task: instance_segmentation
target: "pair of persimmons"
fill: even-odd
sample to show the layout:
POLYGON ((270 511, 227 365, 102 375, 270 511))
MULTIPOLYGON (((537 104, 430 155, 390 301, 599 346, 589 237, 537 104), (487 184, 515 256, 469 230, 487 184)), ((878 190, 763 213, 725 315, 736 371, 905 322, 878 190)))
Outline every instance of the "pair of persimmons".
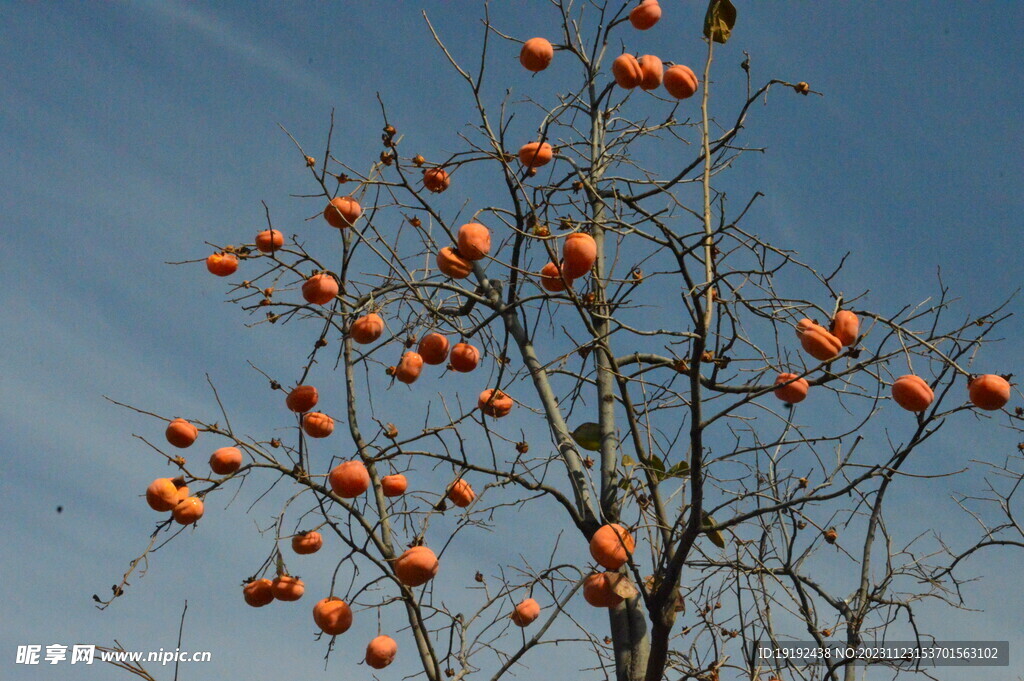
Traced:
MULTIPOLYGON (((229 276, 238 270, 238 258, 234 253, 226 252, 218 252, 206 257, 206 266, 209 272, 217 276, 229 276)), ((284 234, 278 230, 268 229, 258 233, 255 240, 256 247, 260 252, 270 254, 283 247, 284 241, 284 234)))
POLYGON ((603 572, 595 572, 586 577, 583 586, 583 597, 593 607, 611 608, 616 606, 624 600, 618 588, 626 578, 615 571, 625 564, 635 549, 635 540, 625 528, 615 523, 602 526, 593 535, 590 542, 590 552, 595 561, 607 570, 603 572))
MULTIPOLYGON (((859 335, 859 318, 849 310, 838 310, 828 330, 806 318, 799 321, 796 327, 796 333, 804 350, 813 357, 821 361, 829 361, 838 356, 843 347, 853 346, 859 335)), ((968 384, 969 400, 977 407, 986 410, 999 410, 1009 402, 1011 390, 1009 382, 1003 377, 991 373, 971 378, 968 384)), ((892 399, 903 409, 913 412, 921 412, 927 409, 934 399, 934 393, 930 385, 918 375, 909 374, 899 377, 891 386, 892 399)), ((790 404, 797 404, 807 397, 809 382, 793 373, 783 372, 776 377, 774 394, 783 401, 790 404)))

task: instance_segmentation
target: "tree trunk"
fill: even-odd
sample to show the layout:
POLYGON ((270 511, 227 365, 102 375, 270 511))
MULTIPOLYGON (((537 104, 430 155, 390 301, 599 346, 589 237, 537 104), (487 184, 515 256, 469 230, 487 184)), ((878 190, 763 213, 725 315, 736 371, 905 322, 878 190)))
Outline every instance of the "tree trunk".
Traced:
POLYGON ((647 632, 646 614, 640 597, 636 596, 609 610, 609 619, 615 659, 617 681, 641 681, 645 676, 650 648, 647 632))

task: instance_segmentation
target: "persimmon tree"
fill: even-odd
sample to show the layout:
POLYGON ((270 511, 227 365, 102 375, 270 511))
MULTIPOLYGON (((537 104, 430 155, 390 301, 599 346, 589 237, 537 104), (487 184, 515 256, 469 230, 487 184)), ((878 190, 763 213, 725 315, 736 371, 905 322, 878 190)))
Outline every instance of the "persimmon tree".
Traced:
POLYGON ((458 150, 442 153, 382 107, 380 158, 351 158, 336 146, 334 119, 323 141, 295 140, 296 160, 309 168, 309 192, 299 199, 313 217, 295 231, 271 220, 244 246, 215 245, 206 268, 232 282, 229 299, 255 320, 309 341, 291 376, 264 375, 277 397, 265 417, 269 432, 237 433, 224 403, 222 413, 174 419, 132 406, 167 422, 167 446, 140 435, 179 470, 177 476, 155 480, 146 495, 153 509, 169 513, 113 594, 118 597, 141 559, 204 514, 204 499, 252 495, 286 484, 295 490, 275 513, 263 564, 238 565, 246 603, 260 608, 276 600, 309 600, 329 651, 340 636, 378 669, 399 659, 431 681, 469 676, 497 679, 542 665, 545 656, 570 652, 580 669, 629 681, 671 678, 852 678, 853 667, 792 668, 756 658, 756 642, 835 638, 856 645, 898 625, 920 637, 914 607, 925 598, 949 600, 942 552, 917 540, 899 545, 886 505, 898 490, 916 484, 910 468, 946 423, 972 416, 974 429, 1017 416, 1003 410, 1012 389, 984 348, 1006 305, 959 317, 943 283, 927 302, 871 302, 843 277, 842 260, 816 268, 789 246, 745 226, 758 209, 756 187, 737 199, 721 189, 730 166, 755 148, 742 138, 747 117, 772 98, 817 95, 806 82, 755 79, 750 59, 721 66, 715 57, 737 20, 730 2, 715 0, 684 42, 700 63, 683 64, 686 55, 643 55, 645 33, 662 16, 657 1, 540 2, 544 37, 508 35, 483 11, 479 54, 455 55, 427 18, 426 26, 475 104, 458 150), (514 524, 534 539, 466 584, 446 580, 445 551, 514 524), (490 97, 488 65, 519 54, 526 101, 490 97), (574 75, 551 100, 529 97, 532 78, 553 77, 551 63, 571 63, 574 75), (333 571, 297 580, 304 554, 331 552, 333 571), (380 638, 370 632, 373 611, 401 614, 404 624, 380 638), (315 253, 304 236, 317 229, 337 235, 333 248, 315 253), (712 111, 717 90, 742 95, 738 111, 712 111), (470 176, 495 188, 486 202, 462 189, 470 176), (181 456, 184 447, 214 452, 210 462, 181 456), (587 625, 604 608, 608 626, 587 625), (269 433, 291 422, 287 438, 269 433))

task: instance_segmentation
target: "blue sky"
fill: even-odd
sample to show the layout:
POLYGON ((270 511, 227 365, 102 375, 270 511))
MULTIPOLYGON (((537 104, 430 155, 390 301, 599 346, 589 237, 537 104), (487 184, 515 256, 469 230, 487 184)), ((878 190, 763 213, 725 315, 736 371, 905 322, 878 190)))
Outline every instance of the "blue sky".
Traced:
MULTIPOLYGON (((208 515, 196 530, 153 557, 148 573, 107 613, 92 608, 91 593, 105 593, 145 542, 154 520, 137 495, 164 468, 131 433, 159 437, 154 421, 111 406, 103 395, 166 414, 210 415, 217 409, 203 377, 207 371, 230 402, 237 422, 255 429, 277 405, 245 359, 287 376, 305 353, 305 344, 272 327, 244 328, 249 318, 223 300, 228 286, 197 265, 170 268, 164 262, 206 257, 205 241, 240 244, 263 225, 263 199, 277 222, 297 232, 318 207, 289 196, 314 190, 280 124, 320 157, 331 108, 336 108, 338 154, 364 168, 379 154, 379 92, 406 141, 434 157, 458 149, 470 99, 430 39, 419 12, 425 8, 455 54, 470 59, 480 38, 478 2, 7 3, 0 7, 0 55, 4 68, 0 130, 6 161, 0 168, 5 221, 0 288, 0 489, 5 500, 0 678, 110 678, 109 671, 14 668, 15 645, 121 641, 130 649, 173 648, 182 600, 190 601, 185 642, 214 651, 214 661, 190 677, 329 678, 341 672, 339 661, 323 672, 323 644, 313 642, 308 602, 254 611, 242 607, 236 584, 266 555, 254 526, 268 524, 269 504, 247 517, 240 503, 208 515)), ((735 104, 743 50, 750 52, 756 82, 771 77, 808 82, 825 97, 801 97, 779 90, 752 110, 744 141, 768 151, 743 158, 726 181, 738 193, 765 192, 748 225, 813 262, 834 263, 847 249, 854 252, 841 282, 851 291, 870 289, 869 301, 883 311, 936 294, 936 268, 961 301, 960 316, 1002 300, 1022 285, 1020 120, 1024 10, 1018 3, 819 3, 737 3, 740 15, 734 39, 717 54, 722 111, 735 104)), ((989 580, 969 590, 980 612, 948 618, 930 610, 933 624, 952 638, 982 638, 1018 628, 1016 555, 991 553, 969 567, 989 580)), ((699 35, 704 3, 664 1, 664 21, 626 48, 695 64, 704 50, 699 35)), ((574 73, 558 64, 532 80, 520 68, 512 45, 496 45, 486 95, 496 104, 504 88, 543 99, 574 73)), ((970 528, 947 501, 952 490, 936 484, 903 501, 910 526, 948 526, 951 536, 970 528)), ((492 2, 495 23, 517 38, 543 34, 555 19, 548 2, 492 2)), ((965 451, 1012 447, 1012 433, 971 423, 956 427, 934 448, 937 462, 965 451)), ((1019 315, 1004 324, 1001 345, 986 349, 978 370, 1023 373, 1019 315)), ((482 555, 503 561, 504 541, 485 539, 452 557, 482 555)), ((330 571, 330 560, 320 555, 308 572, 330 571)), ((329 244, 325 233, 308 236, 313 245, 329 244)), ((520 120, 524 137, 536 123, 520 120)))

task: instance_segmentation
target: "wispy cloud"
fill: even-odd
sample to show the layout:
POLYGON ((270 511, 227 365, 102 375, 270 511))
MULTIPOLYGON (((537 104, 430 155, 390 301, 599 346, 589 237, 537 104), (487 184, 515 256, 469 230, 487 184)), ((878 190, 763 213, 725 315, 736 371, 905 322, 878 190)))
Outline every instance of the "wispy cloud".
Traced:
POLYGON ((251 65, 289 84, 315 92, 322 92, 330 88, 328 81, 297 61, 294 56, 274 47, 259 42, 241 26, 202 10, 192 4, 160 1, 136 4, 169 22, 188 27, 212 45, 229 53, 251 65))

